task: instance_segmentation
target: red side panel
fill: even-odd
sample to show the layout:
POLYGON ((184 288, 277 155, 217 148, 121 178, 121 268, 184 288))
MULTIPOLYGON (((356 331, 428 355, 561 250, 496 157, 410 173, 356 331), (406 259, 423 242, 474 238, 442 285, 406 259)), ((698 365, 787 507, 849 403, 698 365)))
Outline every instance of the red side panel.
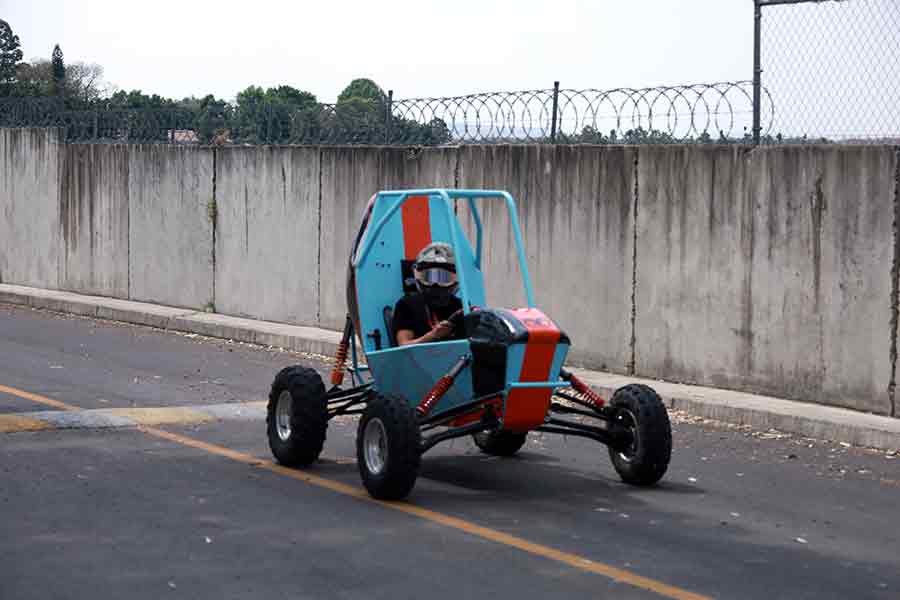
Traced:
MULTIPOLYGON (((519 382, 541 382, 548 381, 553 360, 560 337, 560 331, 552 321, 538 309, 520 309, 509 311, 528 329, 528 340, 519 377, 519 382)), ((516 431, 526 431, 542 425, 548 410, 553 392, 552 388, 513 389, 508 395, 504 419, 504 428, 516 431)))
POLYGON ((422 248, 426 246, 432 242, 430 225, 429 196, 412 196, 401 206, 404 242, 404 258, 408 260, 414 260, 422 248))

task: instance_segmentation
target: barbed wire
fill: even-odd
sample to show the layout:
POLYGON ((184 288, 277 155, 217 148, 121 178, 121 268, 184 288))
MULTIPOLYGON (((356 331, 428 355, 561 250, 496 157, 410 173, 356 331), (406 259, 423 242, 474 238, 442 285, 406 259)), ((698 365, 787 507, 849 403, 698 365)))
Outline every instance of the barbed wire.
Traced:
MULTIPOLYGON (((552 89, 482 93, 460 96, 375 101, 356 98, 334 104, 318 104, 300 109, 284 104, 267 104, 251 109, 228 107, 213 112, 176 108, 152 108, 130 109, 101 107, 85 110, 68 110, 59 98, 0 99, 0 126, 62 127, 67 141, 256 144, 356 144, 425 145, 480 143, 615 143, 742 142, 748 138, 752 121, 752 82, 744 81, 631 89, 596 90, 552 89)), ((775 114, 771 97, 766 93, 767 115, 775 114)))
MULTIPOLYGON (((395 101, 392 114, 420 123, 444 122, 454 141, 487 143, 524 141, 535 142, 620 142, 641 133, 646 137, 682 142, 708 139, 729 140, 742 139, 750 133, 753 110, 751 81, 602 90, 550 89, 476 94, 445 98, 418 98, 395 101)), ((770 116, 775 112, 771 97, 766 93, 764 97, 766 104, 765 113, 770 116)))

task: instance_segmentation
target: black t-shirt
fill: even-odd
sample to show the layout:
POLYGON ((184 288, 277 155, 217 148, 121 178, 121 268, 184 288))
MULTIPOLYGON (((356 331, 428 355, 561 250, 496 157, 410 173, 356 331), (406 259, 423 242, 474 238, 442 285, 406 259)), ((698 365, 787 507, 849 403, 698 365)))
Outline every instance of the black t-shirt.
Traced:
MULTIPOLYGON (((421 293, 413 293, 404 296, 396 304, 393 315, 393 328, 395 333, 401 330, 412 330, 415 338, 419 338, 429 332, 439 322, 448 318, 463 307, 460 299, 454 296, 446 307, 437 307, 433 309, 426 304, 424 297, 421 293)), ((454 339, 456 331, 453 335, 448 339, 454 339)))

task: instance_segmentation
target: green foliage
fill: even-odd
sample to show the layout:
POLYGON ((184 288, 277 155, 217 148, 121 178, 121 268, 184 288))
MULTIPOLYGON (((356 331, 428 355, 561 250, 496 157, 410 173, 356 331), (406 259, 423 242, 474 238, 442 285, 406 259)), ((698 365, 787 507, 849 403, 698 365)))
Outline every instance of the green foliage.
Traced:
POLYGON ((310 136, 320 131, 322 118, 320 106, 313 94, 287 85, 264 89, 258 86, 250 86, 237 95, 235 106, 232 132, 236 141, 251 143, 294 143, 308 141, 310 136))
POLYGON ((5 21, 0 18, 0 96, 8 96, 13 95, 14 89, 14 85, 17 80, 17 73, 18 67, 22 59, 22 53, 18 36, 14 34, 10 25, 5 21))
POLYGON ((53 95, 63 96, 65 93, 66 70, 62 51, 57 43, 53 49, 51 61, 52 81, 52 91, 53 95))
POLYGON ((176 105, 175 101, 160 96, 156 94, 149 95, 145 94, 140 90, 134 90, 127 92, 120 90, 111 95, 105 103, 109 108, 124 109, 165 108, 174 108, 176 105))
POLYGON ((385 108, 387 104, 387 96, 379 85, 370 79, 362 78, 356 78, 338 95, 337 103, 340 104, 354 99, 359 100, 371 105, 374 109, 381 108, 385 108))
POLYGON ((228 136, 228 125, 231 118, 231 107, 227 102, 217 99, 212 95, 208 95, 199 101, 199 105, 192 112, 195 116, 195 126, 200 142, 209 143, 219 136, 228 136))

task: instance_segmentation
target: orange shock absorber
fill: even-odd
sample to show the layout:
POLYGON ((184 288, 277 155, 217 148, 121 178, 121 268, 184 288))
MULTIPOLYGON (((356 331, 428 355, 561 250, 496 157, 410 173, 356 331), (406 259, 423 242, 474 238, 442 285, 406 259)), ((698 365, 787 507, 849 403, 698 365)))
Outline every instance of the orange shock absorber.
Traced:
POLYGON ((589 386, 570 372, 562 369, 561 374, 562 378, 570 383, 571 387, 577 392, 585 396, 597 409, 602 408, 605 404, 605 400, 602 398, 589 386))
POLYGON ((422 400, 416 408, 417 416, 421 419, 427 417, 433 408, 452 386, 456 378, 459 374, 468 364, 470 360, 469 355, 465 355, 452 367, 448 373, 440 378, 433 387, 422 400))
POLYGON ((332 385, 337 386, 341 385, 343 381, 349 346, 350 336, 352 333, 352 322, 348 314, 342 338, 339 344, 336 356, 336 363, 331 374, 331 381, 332 385))

